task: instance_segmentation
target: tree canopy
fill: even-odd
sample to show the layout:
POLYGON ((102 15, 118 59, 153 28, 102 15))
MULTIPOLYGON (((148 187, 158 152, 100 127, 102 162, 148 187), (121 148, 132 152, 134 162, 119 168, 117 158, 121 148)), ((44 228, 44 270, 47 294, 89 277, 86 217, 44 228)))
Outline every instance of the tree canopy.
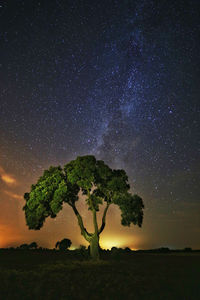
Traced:
POLYGON ((99 236, 105 226, 106 216, 109 206, 112 204, 118 205, 121 211, 121 224, 124 226, 137 225, 141 228, 143 217, 143 203, 142 198, 137 195, 132 195, 129 190, 128 176, 124 170, 113 170, 101 160, 97 160, 93 155, 86 156, 78 157, 65 165, 64 168, 51 166, 49 170, 45 170, 43 175, 39 179, 37 183, 32 185, 30 193, 25 193, 24 197, 26 201, 24 208, 26 220, 29 229, 33 229, 38 230, 43 226, 44 222, 47 217, 55 218, 65 203, 71 206, 78 220, 82 235, 90 243, 91 255, 93 256, 92 252, 93 247, 92 243, 99 244, 99 236), (93 216, 94 232, 90 234, 84 226, 82 218, 76 207, 76 203, 79 199, 80 191, 85 197, 86 203, 93 216), (98 226, 96 214, 99 210, 99 205, 105 204, 104 214, 103 212, 101 227, 98 226))
POLYGON ((70 247, 72 243, 70 239, 65 238, 62 240, 57 242, 55 246, 55 248, 60 248, 58 249, 63 251, 66 250, 70 247))

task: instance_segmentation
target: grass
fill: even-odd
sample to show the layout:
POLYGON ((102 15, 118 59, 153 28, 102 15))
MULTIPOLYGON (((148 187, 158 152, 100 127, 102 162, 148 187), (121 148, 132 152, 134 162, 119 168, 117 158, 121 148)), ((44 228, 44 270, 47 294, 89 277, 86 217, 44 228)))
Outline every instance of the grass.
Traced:
POLYGON ((63 253, 58 251, 18 250, 0 250, 0 299, 46 299, 89 299, 93 300, 98 299, 107 299, 111 300, 124 299, 145 299, 150 300, 165 299, 196 300, 200 299, 200 253, 170 254, 127 253, 113 256, 104 252, 102 261, 96 263, 89 260, 85 260, 80 256, 74 255, 72 251, 67 253, 63 253))

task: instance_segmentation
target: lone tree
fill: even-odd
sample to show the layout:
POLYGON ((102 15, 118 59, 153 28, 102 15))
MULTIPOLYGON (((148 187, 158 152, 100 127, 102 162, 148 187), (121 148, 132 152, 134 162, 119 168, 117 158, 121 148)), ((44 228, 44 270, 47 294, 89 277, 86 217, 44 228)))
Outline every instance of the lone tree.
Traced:
POLYGON ((65 239, 62 240, 57 242, 55 246, 55 248, 59 248, 59 250, 63 251, 68 249, 71 245, 72 243, 70 239, 65 238, 65 239))
POLYGON ((79 157, 65 165, 63 169, 60 166, 56 167, 50 167, 49 170, 45 170, 43 175, 41 176, 36 184, 32 185, 30 193, 25 193, 24 197, 26 201, 24 208, 26 220, 29 229, 39 230, 47 217, 55 218, 65 202, 71 207, 77 218, 81 230, 81 234, 90 245, 90 255, 95 260, 99 259, 99 237, 104 229, 106 222, 106 214, 111 204, 117 204, 121 211, 121 224, 124 226, 130 226, 131 223, 141 227, 143 218, 143 209, 144 207, 142 199, 137 195, 132 195, 129 191, 130 187, 128 183, 128 178, 124 170, 113 170, 107 166, 102 160, 96 160, 94 156, 85 156, 79 157), (91 212, 93 218, 94 232, 88 232, 83 223, 83 220, 76 206, 76 202, 84 195, 86 204, 91 212), (97 218, 97 213, 101 204, 105 204, 101 225, 98 227, 97 218))

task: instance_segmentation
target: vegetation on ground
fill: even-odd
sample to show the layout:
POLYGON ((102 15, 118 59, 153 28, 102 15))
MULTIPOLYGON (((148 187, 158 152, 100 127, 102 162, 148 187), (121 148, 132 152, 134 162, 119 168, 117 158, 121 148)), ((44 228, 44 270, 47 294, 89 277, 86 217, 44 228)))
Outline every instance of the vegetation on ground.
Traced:
POLYGON ((0 298, 5 300, 14 299, 85 299, 134 299, 143 300, 172 299, 181 300, 186 299, 195 300, 200 299, 200 287, 199 283, 200 273, 200 253, 173 253, 169 254, 165 253, 156 254, 146 253, 136 253, 132 251, 124 252, 115 256, 109 251, 102 252, 102 260, 95 262, 82 256, 79 250, 74 251, 38 250, 0 250, 0 298))

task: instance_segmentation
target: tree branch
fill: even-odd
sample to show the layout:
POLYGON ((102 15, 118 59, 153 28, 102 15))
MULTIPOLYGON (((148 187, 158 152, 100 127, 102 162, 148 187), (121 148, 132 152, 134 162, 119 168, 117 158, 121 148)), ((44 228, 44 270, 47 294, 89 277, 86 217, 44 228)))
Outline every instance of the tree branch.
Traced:
POLYGON ((84 226, 82 218, 77 209, 75 205, 76 204, 72 204, 71 206, 78 220, 78 223, 80 227, 81 231, 81 233, 87 241, 90 241, 91 237, 91 234, 87 232, 86 228, 84 226))
POLYGON ((91 195, 89 190, 87 190, 88 194, 88 197, 90 205, 92 210, 93 218, 93 222, 94 226, 95 234, 98 234, 98 226, 97 222, 96 211, 92 200, 91 195))
POLYGON ((106 216, 108 209, 110 205, 111 204, 107 202, 107 204, 104 210, 103 216, 102 219, 102 224, 99 230, 99 234, 103 231, 105 226, 106 216))
POLYGON ((96 215, 96 210, 94 209, 92 210, 93 216, 93 221, 95 232, 95 234, 98 234, 98 227, 96 215))

